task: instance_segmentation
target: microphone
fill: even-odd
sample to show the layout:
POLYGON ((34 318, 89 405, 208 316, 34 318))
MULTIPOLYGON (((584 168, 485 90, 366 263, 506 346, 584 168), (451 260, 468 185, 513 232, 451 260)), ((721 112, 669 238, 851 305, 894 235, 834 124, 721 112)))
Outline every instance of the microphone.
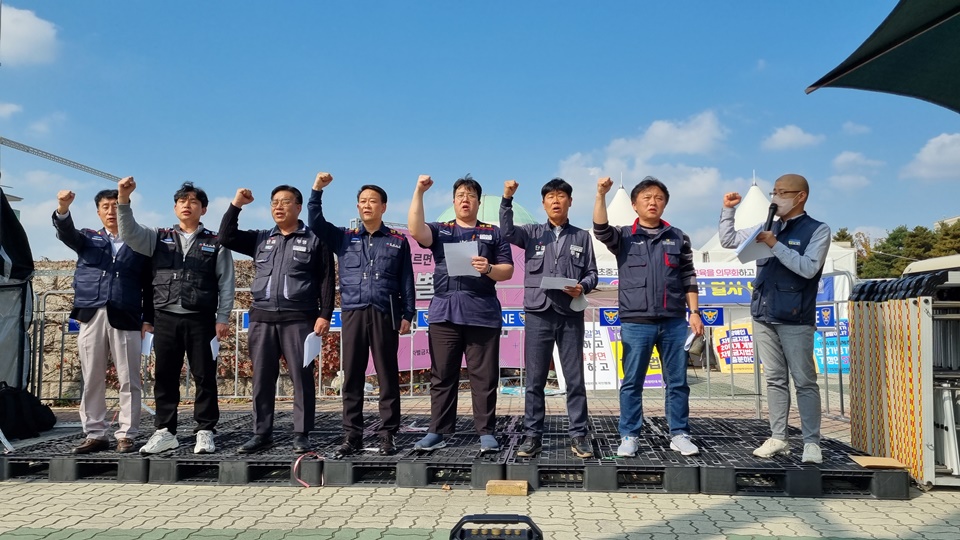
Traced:
POLYGON ((770 231, 772 227, 772 222, 778 208, 778 205, 775 203, 771 203, 769 207, 768 214, 763 230, 764 231, 770 231))

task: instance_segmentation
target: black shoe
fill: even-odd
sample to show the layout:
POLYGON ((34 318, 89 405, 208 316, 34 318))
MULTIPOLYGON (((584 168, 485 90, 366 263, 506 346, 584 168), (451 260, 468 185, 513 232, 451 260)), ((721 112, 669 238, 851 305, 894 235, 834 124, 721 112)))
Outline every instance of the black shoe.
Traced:
POLYGON ((531 436, 527 435, 517 451, 517 455, 521 457, 533 457, 540 453, 542 449, 542 441, 540 436, 531 436))
POLYGON ((272 446, 273 442, 272 438, 268 436, 259 435, 255 435, 238 448, 238 453, 245 454, 254 453, 272 446))
POLYGON ((292 447, 294 452, 298 454, 302 454, 310 451, 310 441, 308 435, 301 433, 295 433, 293 439, 292 447))
POLYGON ((396 448, 394 444, 394 438, 392 434, 388 433, 380 436, 380 441, 378 453, 383 456, 391 455, 396 452, 396 448))
POLYGON ((341 445, 340 445, 335 452, 335 457, 345 457, 362 451, 362 439, 354 439, 347 437, 341 445))
POLYGON ((587 458, 592 458, 594 455, 591 441, 584 436, 575 436, 571 438, 571 450, 577 457, 586 459, 587 458))

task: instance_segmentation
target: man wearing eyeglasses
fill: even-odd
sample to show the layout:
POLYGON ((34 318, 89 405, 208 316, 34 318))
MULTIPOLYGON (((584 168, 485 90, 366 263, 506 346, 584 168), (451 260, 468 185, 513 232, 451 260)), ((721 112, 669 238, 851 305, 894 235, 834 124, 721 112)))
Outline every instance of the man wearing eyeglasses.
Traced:
POLYGON ((400 393, 398 363, 399 336, 409 334, 416 311, 413 269, 409 243, 402 233, 384 225, 382 218, 387 208, 387 192, 377 185, 362 185, 357 192, 357 208, 362 226, 350 229, 335 226, 324 219, 322 207, 323 190, 334 180, 330 173, 320 172, 316 177, 308 205, 310 226, 329 246, 338 259, 343 326, 342 331, 343 352, 341 366, 343 373, 342 390, 344 441, 336 451, 337 456, 348 456, 362 450, 364 387, 366 370, 371 352, 380 388, 379 409, 381 420, 378 451, 381 456, 395 453, 394 437, 400 426, 400 393))
POLYGON ((455 219, 444 223, 424 222, 423 194, 434 184, 430 176, 422 175, 418 178, 408 215, 409 232, 420 245, 431 250, 435 262, 434 281, 434 294, 429 307, 429 336, 431 363, 431 421, 427 435, 414 445, 418 451, 432 451, 446 446, 445 436, 455 432, 461 361, 465 358, 472 396, 475 428, 480 436, 480 453, 497 452, 501 448, 495 434, 496 415, 496 395, 499 378, 499 345, 502 322, 501 307, 495 287, 496 282, 511 279, 514 269, 510 244, 502 237, 499 227, 478 221, 478 216, 482 191, 480 184, 469 175, 457 180, 453 187, 455 219), (463 242, 476 242, 477 255, 470 260, 475 275, 449 275, 445 246, 463 242))
POLYGON ((642 396, 644 381, 655 345, 659 353, 665 385, 665 413, 670 432, 670 448, 686 456, 699 454, 699 449, 692 441, 689 434, 689 387, 687 381, 687 354, 684 348, 688 325, 695 335, 702 336, 703 326, 698 307, 698 289, 691 245, 687 235, 661 218, 669 199, 667 187, 657 179, 648 176, 635 186, 631 193, 632 205, 638 217, 632 226, 611 227, 608 222, 605 197, 613 185, 609 177, 599 178, 593 216, 595 236, 617 257, 619 283, 618 295, 624 377, 620 392, 620 412, 619 429, 621 441, 616 454, 625 457, 637 456, 643 421, 642 396), (691 314, 687 322, 687 307, 691 314))
MULTIPOLYGON (((790 404, 789 377, 794 382, 804 444, 802 458, 803 463, 822 463, 822 454, 820 446, 821 399, 813 357, 816 299, 819 282, 830 244, 831 234, 829 227, 805 214, 805 207, 809 194, 808 182, 802 175, 786 174, 777 179, 771 194, 778 218, 769 231, 761 231, 755 239, 771 248, 772 256, 757 261, 757 276, 753 283, 751 306, 755 346, 766 378, 771 437, 753 452, 756 456, 765 458, 791 453, 786 431, 790 404)), ((742 199, 738 193, 732 191, 724 196, 719 228, 721 246, 734 249, 751 236, 757 227, 737 231, 734 227, 735 209, 742 199)))
POLYGON ((276 226, 267 230, 238 230, 238 218, 242 207, 255 201, 250 189, 240 188, 222 218, 219 235, 224 246, 254 259, 255 276, 251 288, 253 301, 249 314, 249 352, 253 365, 253 436, 237 449, 242 455, 257 452, 272 447, 276 388, 281 356, 285 359, 294 394, 292 450, 296 453, 304 453, 310 450, 309 432, 314 428, 316 397, 314 371, 315 362, 304 365, 304 342, 311 332, 321 335, 328 331, 334 307, 335 286, 332 256, 326 244, 298 218, 302 209, 302 194, 296 187, 281 185, 272 190, 270 207, 276 226))

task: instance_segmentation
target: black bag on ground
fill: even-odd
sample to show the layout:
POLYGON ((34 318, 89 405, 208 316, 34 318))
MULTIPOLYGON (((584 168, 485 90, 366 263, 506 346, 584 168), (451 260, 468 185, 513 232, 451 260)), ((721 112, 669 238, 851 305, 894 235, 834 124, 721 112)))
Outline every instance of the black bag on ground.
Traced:
POLYGON ((39 399, 28 391, 9 386, 6 382, 0 380, 0 428, 7 438, 24 439, 37 437, 40 432, 50 430, 56 424, 56 417, 50 407, 41 403, 39 399))

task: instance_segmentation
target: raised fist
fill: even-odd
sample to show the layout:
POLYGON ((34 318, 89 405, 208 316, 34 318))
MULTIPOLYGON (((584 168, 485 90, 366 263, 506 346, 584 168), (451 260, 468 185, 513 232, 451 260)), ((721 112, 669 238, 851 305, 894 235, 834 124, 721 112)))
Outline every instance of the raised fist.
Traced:
POLYGON ((611 177, 602 177, 598 179, 597 188, 598 194, 605 195, 609 192, 612 187, 613 183, 611 177))
POLYGON ((333 180, 332 174, 325 172, 318 172, 316 176, 315 181, 313 187, 314 190, 321 190, 328 186, 333 180))
POLYGON ((118 183, 118 192, 119 198, 122 198, 128 201, 130 195, 136 188, 136 182, 132 176, 121 179, 118 183))
POLYGON ((62 190, 57 193, 58 209, 58 213, 62 215, 66 214, 69 210, 70 206, 75 199, 75 193, 71 191, 67 190, 62 190))
POLYGON ((416 190, 422 193, 428 190, 434 183, 432 179, 429 175, 419 175, 417 183, 416 190))
POLYGON ((737 206, 741 202, 742 198, 737 192, 729 192, 724 195, 723 203, 724 207, 729 208, 733 208, 737 206))
POLYGON ((509 180, 504 182, 504 198, 512 198, 516 192, 518 188, 519 184, 514 180, 509 180))
POLYGON ((233 206, 241 207, 254 201, 251 189, 243 188, 238 189, 233 201, 233 206))

